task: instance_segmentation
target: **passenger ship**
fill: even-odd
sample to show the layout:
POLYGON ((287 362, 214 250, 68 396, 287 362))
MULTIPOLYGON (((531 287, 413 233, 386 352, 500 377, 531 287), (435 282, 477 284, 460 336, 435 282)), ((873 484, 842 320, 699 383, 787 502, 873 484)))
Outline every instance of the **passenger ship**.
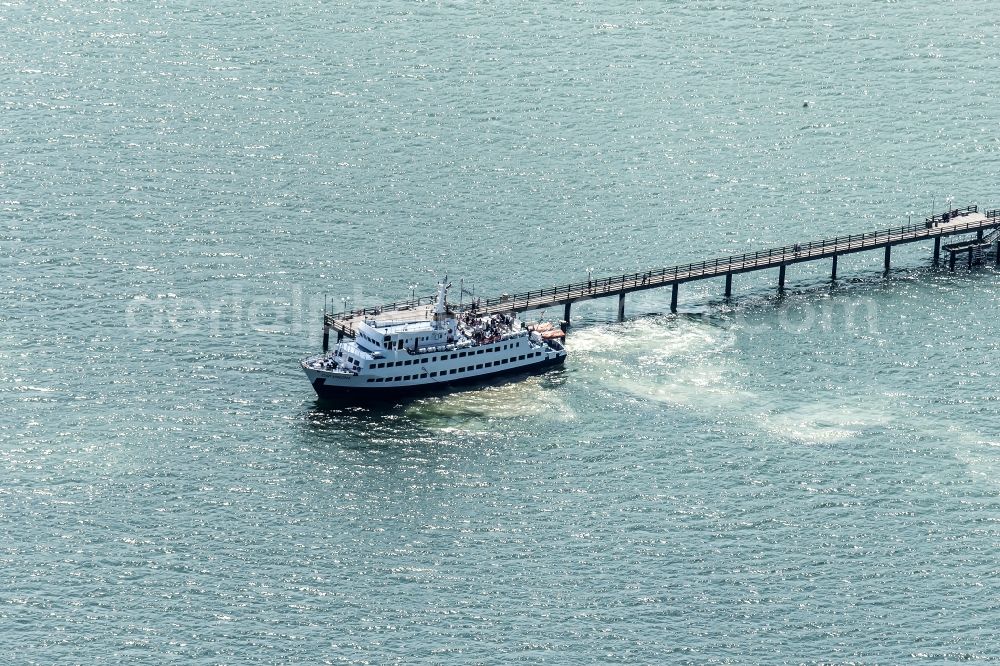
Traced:
POLYGON ((330 352, 304 359, 300 364, 318 395, 322 398, 351 401, 377 399, 486 380, 505 374, 533 372, 564 363, 567 351, 558 340, 564 334, 559 329, 548 326, 528 327, 513 314, 478 315, 473 305, 457 315, 449 310, 446 303, 447 285, 438 284, 436 301, 432 312, 428 311, 423 320, 411 321, 396 319, 402 312, 386 313, 386 318, 364 319, 353 324, 354 338, 338 342, 330 352))

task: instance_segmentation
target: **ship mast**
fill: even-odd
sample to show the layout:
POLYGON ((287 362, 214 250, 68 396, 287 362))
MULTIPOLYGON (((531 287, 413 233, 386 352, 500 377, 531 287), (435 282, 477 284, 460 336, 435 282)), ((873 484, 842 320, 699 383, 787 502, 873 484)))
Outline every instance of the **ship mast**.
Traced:
POLYGON ((448 317, 447 313, 446 296, 448 287, 444 282, 440 282, 437 286, 438 291, 434 311, 434 316, 435 328, 437 328, 440 322, 446 321, 448 317))

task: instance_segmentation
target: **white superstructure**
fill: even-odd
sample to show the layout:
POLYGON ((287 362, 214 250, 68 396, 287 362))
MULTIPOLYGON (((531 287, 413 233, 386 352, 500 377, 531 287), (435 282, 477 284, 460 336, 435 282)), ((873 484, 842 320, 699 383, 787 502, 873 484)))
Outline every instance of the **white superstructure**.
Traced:
POLYGON ((354 323, 355 338, 339 342, 327 353, 305 359, 301 364, 312 385, 320 396, 329 398, 364 399, 480 380, 502 374, 531 371, 562 363, 566 356, 565 348, 552 336, 561 335, 557 328, 548 332, 529 331, 514 314, 477 315, 473 307, 456 316, 448 310, 446 300, 447 286, 439 283, 436 302, 428 320, 412 321, 372 318, 354 323))

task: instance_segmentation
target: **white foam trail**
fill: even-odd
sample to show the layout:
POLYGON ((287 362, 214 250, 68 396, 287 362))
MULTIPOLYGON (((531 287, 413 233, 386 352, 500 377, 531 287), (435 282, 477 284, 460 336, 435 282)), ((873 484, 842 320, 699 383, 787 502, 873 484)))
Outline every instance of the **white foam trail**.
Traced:
POLYGON ((664 356, 672 356, 695 351, 732 346, 733 340, 731 334, 719 328, 695 321, 667 319, 660 317, 647 317, 616 325, 594 326, 577 331, 571 329, 567 341, 567 347, 574 356, 580 355, 617 353, 623 351, 638 351, 664 356))
POLYGON ((995 439, 983 439, 982 434, 951 426, 946 431, 941 433, 941 441, 953 443, 955 457, 966 466, 970 475, 977 480, 1000 486, 1000 442, 995 439))
POLYGON ((742 388, 736 380, 732 361, 723 357, 723 353, 734 344, 734 339, 727 331, 703 322, 681 319, 651 317, 631 321, 623 324, 589 328, 578 332, 572 332, 567 344, 582 378, 590 378, 595 383, 638 398, 673 405, 686 405, 698 408, 711 408, 725 404, 732 407, 733 401, 749 401, 753 396, 742 388))
POLYGON ((820 403, 807 405, 765 416, 763 420, 764 428, 773 435, 786 440, 801 443, 836 443, 854 438, 866 429, 877 427, 886 427, 893 419, 888 413, 871 409, 820 403))
POLYGON ((411 404, 406 411, 407 416, 415 418, 444 419, 508 419, 528 417, 557 421, 567 421, 575 418, 574 412, 552 388, 546 385, 548 376, 542 375, 493 386, 488 386, 427 399, 411 404))

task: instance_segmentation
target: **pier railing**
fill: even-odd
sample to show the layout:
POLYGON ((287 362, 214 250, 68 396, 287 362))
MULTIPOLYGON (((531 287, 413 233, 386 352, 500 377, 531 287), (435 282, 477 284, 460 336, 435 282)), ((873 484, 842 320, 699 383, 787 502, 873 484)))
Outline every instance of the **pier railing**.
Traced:
MULTIPOLYGON (((954 219, 965 214, 979 212, 976 205, 927 218, 924 223, 860 234, 854 234, 725 257, 648 271, 596 279, 487 299, 478 303, 481 308, 490 309, 505 305, 516 308, 516 303, 549 297, 568 296, 572 294, 605 293, 612 292, 617 288, 632 288, 648 285, 653 286, 701 276, 707 273, 716 274, 765 265, 795 262, 843 251, 855 251, 897 240, 934 236, 941 233, 934 225, 948 223, 948 234, 977 229, 983 226, 981 222, 953 223, 954 219)), ((1000 217, 1000 209, 986 215, 991 219, 1000 217)))
POLYGON ((376 316, 384 312, 413 310, 423 305, 433 305, 436 301, 436 296, 422 296, 394 302, 390 304, 375 306, 371 306, 333 314, 333 313, 326 315, 331 320, 347 320, 369 315, 376 316))

